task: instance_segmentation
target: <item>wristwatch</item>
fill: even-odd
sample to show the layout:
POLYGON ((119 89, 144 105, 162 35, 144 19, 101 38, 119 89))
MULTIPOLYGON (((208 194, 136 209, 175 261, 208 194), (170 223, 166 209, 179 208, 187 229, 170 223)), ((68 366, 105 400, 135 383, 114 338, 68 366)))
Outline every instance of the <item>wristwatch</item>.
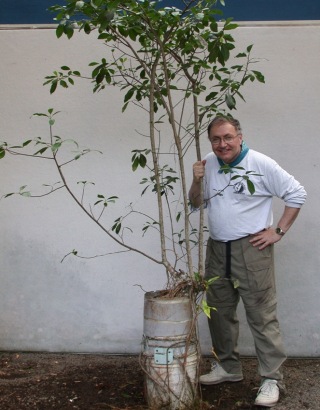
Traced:
POLYGON ((285 233, 280 227, 277 227, 275 230, 276 233, 282 236, 286 234, 285 233))

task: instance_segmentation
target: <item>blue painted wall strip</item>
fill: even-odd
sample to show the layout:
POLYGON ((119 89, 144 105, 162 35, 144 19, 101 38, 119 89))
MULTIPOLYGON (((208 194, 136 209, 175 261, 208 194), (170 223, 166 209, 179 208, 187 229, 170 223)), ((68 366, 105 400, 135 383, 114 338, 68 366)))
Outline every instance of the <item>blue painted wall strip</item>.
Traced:
MULTIPOLYGON (((320 0, 245 0, 226 0, 226 7, 222 7, 225 17, 232 17, 238 21, 270 21, 281 20, 285 21, 290 20, 320 20, 320 0)), ((52 24, 56 22, 53 19, 54 15, 46 10, 53 4, 64 4, 63 0, 0 0, 0 24, 52 24)), ((165 6, 173 5, 180 8, 184 6, 181 0, 163 0, 162 3, 165 6)))

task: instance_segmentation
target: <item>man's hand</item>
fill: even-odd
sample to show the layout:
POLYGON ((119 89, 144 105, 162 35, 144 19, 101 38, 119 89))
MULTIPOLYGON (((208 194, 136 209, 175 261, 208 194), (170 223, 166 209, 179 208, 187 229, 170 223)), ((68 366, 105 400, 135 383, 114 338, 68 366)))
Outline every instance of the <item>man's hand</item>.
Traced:
POLYGON ((259 250, 262 250, 268 246, 273 244, 281 240, 282 236, 276 233, 274 228, 271 228, 264 230, 255 234, 251 235, 253 237, 249 241, 254 247, 258 247, 259 250))
POLYGON ((202 160, 204 161, 199 161, 194 164, 193 167, 193 179, 191 187, 189 191, 189 199, 191 203, 195 208, 199 208, 201 205, 201 194, 200 196, 201 188, 201 181, 205 174, 205 168, 206 160, 202 160))
MULTIPOLYGON (((261 250, 270 245, 279 241, 282 237, 282 235, 277 234, 274 228, 270 228, 259 232, 256 234, 251 235, 252 237, 249 242, 254 246, 258 246, 260 251, 261 250)), ((282 228, 284 232, 287 232, 297 217, 300 211, 300 208, 296 208, 287 206, 286 205, 284 211, 278 222, 277 226, 282 228)))
POLYGON ((193 177, 195 182, 200 182, 201 178, 203 178, 205 174, 205 168, 206 160, 201 160, 203 161, 197 161, 193 166, 193 177))

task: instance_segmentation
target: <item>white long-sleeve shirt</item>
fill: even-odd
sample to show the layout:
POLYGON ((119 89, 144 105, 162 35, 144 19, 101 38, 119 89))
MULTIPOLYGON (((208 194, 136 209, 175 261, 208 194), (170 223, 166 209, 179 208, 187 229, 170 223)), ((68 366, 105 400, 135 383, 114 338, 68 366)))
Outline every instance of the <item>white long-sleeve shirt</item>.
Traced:
POLYGON ((245 169, 243 170, 234 169, 235 173, 229 174, 219 173, 220 167, 218 160, 214 153, 210 153, 205 157, 206 161, 204 184, 204 198, 206 202, 208 217, 208 225, 209 233, 212 239, 222 241, 235 240, 260 231, 271 226, 273 222, 272 201, 274 196, 282 199, 288 207, 300 208, 304 204, 306 197, 306 192, 303 186, 291 175, 283 169, 270 157, 250 149, 247 155, 237 166, 245 169), (245 181, 239 178, 230 181, 230 178, 238 174, 242 175, 251 170, 255 174, 260 174, 260 176, 249 175, 250 179, 254 183, 255 191, 251 196, 245 181))

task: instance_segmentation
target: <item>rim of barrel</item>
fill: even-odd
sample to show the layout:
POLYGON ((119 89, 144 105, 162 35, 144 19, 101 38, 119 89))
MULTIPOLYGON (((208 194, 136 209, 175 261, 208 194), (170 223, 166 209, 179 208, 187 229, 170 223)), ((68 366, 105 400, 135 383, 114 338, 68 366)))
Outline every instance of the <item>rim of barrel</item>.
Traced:
POLYGON ((145 293, 145 299, 152 300, 150 299, 155 299, 158 301, 164 302, 167 301, 173 301, 171 302, 178 301, 190 301, 190 297, 186 296, 172 297, 168 297, 166 293, 168 292, 165 290, 158 290, 156 291, 149 291, 145 293))

